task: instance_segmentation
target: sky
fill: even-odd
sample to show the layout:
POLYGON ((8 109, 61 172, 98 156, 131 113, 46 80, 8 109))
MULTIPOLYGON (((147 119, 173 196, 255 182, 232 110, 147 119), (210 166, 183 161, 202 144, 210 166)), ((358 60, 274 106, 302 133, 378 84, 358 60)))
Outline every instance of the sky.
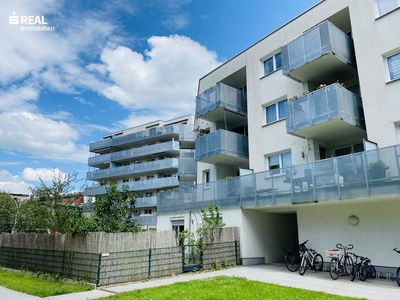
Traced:
POLYGON ((94 183, 85 179, 88 168, 89 142, 101 140, 103 135, 156 120, 167 120, 194 113, 198 80, 203 76, 315 4, 318 0, 143 0, 0 0, 0 191, 15 193, 28 193, 42 181, 48 185, 55 176, 75 173, 79 181, 76 185, 76 191, 94 183))

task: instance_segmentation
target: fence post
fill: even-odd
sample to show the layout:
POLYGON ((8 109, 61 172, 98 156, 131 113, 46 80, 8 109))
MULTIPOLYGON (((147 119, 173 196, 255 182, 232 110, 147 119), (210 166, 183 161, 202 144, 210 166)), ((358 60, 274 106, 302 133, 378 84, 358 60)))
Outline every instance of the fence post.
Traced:
POLYGON ((182 272, 184 272, 185 260, 185 245, 182 245, 182 272))
POLYGON ((235 240, 235 255, 236 265, 238 265, 238 242, 239 241, 235 240))
POLYGON ((98 267, 97 271, 96 286, 95 285, 96 289, 99 285, 100 279, 101 268, 102 252, 99 253, 98 262, 98 266, 96 267, 98 267))
POLYGON ((150 279, 151 269, 151 260, 152 250, 153 249, 149 248, 149 252, 148 267, 148 279, 150 279))

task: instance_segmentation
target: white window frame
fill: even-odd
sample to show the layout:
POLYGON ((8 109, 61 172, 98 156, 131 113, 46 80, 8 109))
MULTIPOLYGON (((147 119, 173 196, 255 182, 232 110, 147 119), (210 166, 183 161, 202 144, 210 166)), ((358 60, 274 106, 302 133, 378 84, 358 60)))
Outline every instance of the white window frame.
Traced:
POLYGON ((391 72, 391 65, 389 64, 389 60, 394 57, 399 60, 399 64, 400 62, 400 52, 395 52, 391 54, 386 56, 385 59, 386 64, 388 72, 388 77, 389 81, 394 81, 400 79, 400 72, 398 77, 393 77, 392 79, 391 72))
MULTIPOLYGON (((285 114, 282 118, 279 108, 279 103, 286 102, 287 102, 287 98, 281 98, 281 99, 272 104, 266 105, 264 106, 263 111, 264 115, 265 125, 268 125, 282 120, 286 119, 286 115, 285 114), (269 121, 268 118, 268 109, 272 107, 275 107, 276 119, 272 121, 269 121)), ((284 106, 283 109, 283 113, 285 113, 284 110, 284 106)))
POLYGON ((282 68, 282 57, 281 52, 277 52, 266 58, 262 60, 262 76, 266 76, 282 68), (266 62, 270 60, 272 60, 272 69, 270 72, 266 72, 265 65, 266 62), (277 66, 277 58, 276 58, 279 54, 280 60, 280 66, 277 66))
POLYGON ((400 0, 389 0, 391 1, 396 5, 397 3, 397 6, 382 13, 380 11, 380 4, 379 6, 380 1, 388 1, 386 0, 375 0, 375 10, 376 18, 379 18, 386 15, 395 10, 399 8, 400 8, 400 0))
POLYGON ((291 150, 286 150, 281 152, 265 155, 266 161, 266 169, 270 172, 268 173, 275 175, 284 174, 286 173, 279 171, 282 170, 284 168, 293 166, 292 165, 292 161, 290 162, 290 166, 286 166, 286 167, 283 166, 283 162, 282 155, 289 153, 290 153, 291 157, 291 161, 292 159, 291 150), (276 156, 278 156, 279 162, 279 166, 278 168, 270 169, 270 158, 276 156), (273 171, 276 170, 278 171, 273 171))

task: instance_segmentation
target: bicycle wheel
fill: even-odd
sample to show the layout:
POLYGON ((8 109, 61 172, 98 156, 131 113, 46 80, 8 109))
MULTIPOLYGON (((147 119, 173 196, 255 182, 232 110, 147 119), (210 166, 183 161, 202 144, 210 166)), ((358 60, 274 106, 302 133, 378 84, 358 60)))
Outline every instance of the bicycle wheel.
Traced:
POLYGON ((358 264, 356 263, 354 263, 352 269, 350 276, 350 280, 353 281, 355 280, 353 279, 355 279, 358 267, 358 264))
POLYGON ((288 270, 292 272, 298 271, 297 270, 299 265, 297 260, 296 255, 295 253, 291 253, 287 255, 286 254, 285 260, 285 264, 288 270))
POLYGON ((396 275, 396 281, 399 286, 400 286, 400 276, 399 278, 400 274, 400 266, 397 270, 396 275))
POLYGON ((350 256, 346 256, 345 258, 344 267, 346 275, 350 275, 353 267, 353 261, 351 257, 350 256))
POLYGON ((339 267, 339 263, 337 258, 332 258, 331 262, 330 263, 330 275, 333 280, 335 280, 339 278, 340 272, 339 267))
POLYGON ((373 278, 376 278, 376 274, 377 275, 375 267, 372 265, 370 265, 370 270, 369 268, 370 273, 369 271, 369 276, 373 278))
POLYGON ((308 264, 307 265, 307 260, 303 255, 303 257, 300 264, 299 269, 299 274, 302 275, 306 272, 308 264))
POLYGON ((314 257, 313 264, 313 269, 316 271, 321 271, 323 268, 323 259, 321 255, 319 254, 318 254, 314 257))
POLYGON ((368 274, 367 273, 367 266, 365 266, 361 265, 359 273, 359 278, 361 281, 365 281, 366 279, 368 274))

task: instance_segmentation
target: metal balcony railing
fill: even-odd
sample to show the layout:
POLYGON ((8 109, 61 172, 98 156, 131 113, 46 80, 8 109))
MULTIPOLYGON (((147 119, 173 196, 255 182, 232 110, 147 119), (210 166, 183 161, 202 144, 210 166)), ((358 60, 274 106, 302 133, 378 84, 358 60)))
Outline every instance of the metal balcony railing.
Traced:
POLYGON ((128 165, 129 166, 123 166, 94 171, 95 172, 87 172, 87 180, 97 180, 118 178, 120 177, 146 173, 151 172, 162 171, 168 169, 174 169, 174 168, 178 169, 178 159, 174 158, 165 159, 154 161, 128 165))
POLYGON ((246 93, 224 84, 220 83, 215 86, 207 90, 201 94, 196 97, 196 118, 218 107, 224 107, 229 110, 243 114, 247 114, 247 104, 246 93))
POLYGON ((184 124, 175 124, 162 127, 157 127, 135 133, 128 134, 103 140, 90 143, 89 151, 92 152, 105 148, 109 148, 115 146, 120 146, 125 144, 129 144, 148 139, 150 139, 167 135, 177 135, 177 139, 188 141, 193 141, 196 139, 196 135, 194 132, 194 125, 184 124))
POLYGON ((179 212, 187 210, 198 210, 202 208, 206 209, 209 203, 218 204, 220 208, 237 207, 247 208, 276 206, 281 205, 287 206, 302 203, 349 199, 379 198, 383 196, 393 195, 400 196, 400 145, 399 145, 318 161, 307 164, 293 166, 289 168, 263 172, 203 184, 172 191, 162 192, 158 194, 157 214, 179 212))
POLYGON ((248 137, 243 135, 228 131, 224 130, 218 130, 216 131, 205 135, 197 139, 195 143, 195 150, 196 148, 195 157, 198 162, 204 158, 205 158, 221 154, 249 159, 248 144, 248 137))
MULTIPOLYGON (((164 189, 173 188, 179 186, 179 182, 178 177, 172 176, 174 177, 156 178, 147 180, 133 181, 128 182, 124 183, 120 183, 116 186, 121 190, 123 185, 128 186, 129 191, 134 191, 132 192, 141 191, 159 189, 164 189)), ((99 195, 106 194, 108 185, 99 186, 87 188, 85 192, 86 196, 94 196, 99 195)))
POLYGON ((333 84, 307 94, 295 100, 289 101, 285 104, 286 124, 287 133, 292 133, 300 129, 324 123, 330 120, 336 119, 340 119, 352 125, 365 129, 362 104, 361 98, 338 84, 333 84))
POLYGON ((154 144, 132 149, 115 152, 107 154, 100 155, 94 156, 89 158, 88 163, 91 167, 101 163, 116 162, 124 160, 128 160, 133 159, 139 157, 143 157, 151 155, 168 151, 179 151, 179 141, 171 141, 169 142, 160 143, 154 144))

